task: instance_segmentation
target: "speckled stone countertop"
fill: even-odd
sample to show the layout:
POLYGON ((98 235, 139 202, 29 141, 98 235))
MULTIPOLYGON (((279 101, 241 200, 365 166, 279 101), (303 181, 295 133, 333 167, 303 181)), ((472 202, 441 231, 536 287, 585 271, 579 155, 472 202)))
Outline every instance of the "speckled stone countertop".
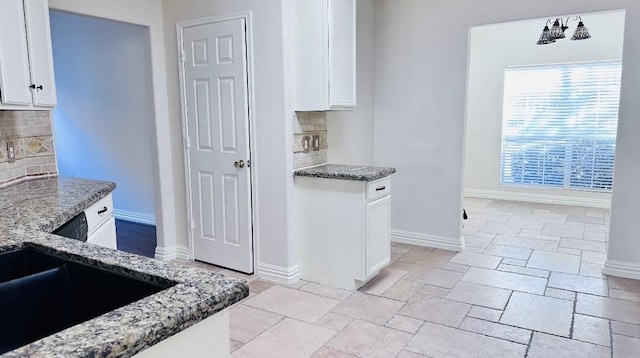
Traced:
POLYGON ((246 281, 228 277, 196 268, 164 262, 124 252, 109 249, 47 233, 55 229, 112 191, 116 186, 112 183, 72 178, 52 178, 35 180, 0 189, 0 253, 27 247, 32 247, 63 257, 152 282, 176 283, 174 286, 85 322, 79 324, 2 355, 2 357, 129 357, 197 323, 248 296, 248 285, 246 281))
POLYGON ((317 166, 295 170, 293 175, 299 176, 323 178, 358 181, 373 181, 390 175, 396 172, 396 168, 384 167, 359 166, 330 164, 325 164, 317 166))

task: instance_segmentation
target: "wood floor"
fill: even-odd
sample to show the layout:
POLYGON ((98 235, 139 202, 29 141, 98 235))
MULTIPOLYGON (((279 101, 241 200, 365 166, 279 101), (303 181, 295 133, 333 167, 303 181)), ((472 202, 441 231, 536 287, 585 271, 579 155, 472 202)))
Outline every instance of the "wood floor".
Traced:
POLYGON ((116 220, 117 247, 120 250, 148 257, 154 257, 156 245, 156 227, 133 223, 120 220, 116 220))

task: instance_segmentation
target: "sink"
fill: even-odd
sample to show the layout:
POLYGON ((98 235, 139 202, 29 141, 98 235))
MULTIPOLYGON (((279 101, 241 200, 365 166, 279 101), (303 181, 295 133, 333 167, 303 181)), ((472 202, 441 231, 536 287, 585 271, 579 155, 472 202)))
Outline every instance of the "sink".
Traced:
POLYGON ((0 338, 0 355, 14 349, 98 316, 173 286, 174 282, 153 282, 130 276, 40 250, 36 247, 29 247, 0 254, 0 323, 0 338))

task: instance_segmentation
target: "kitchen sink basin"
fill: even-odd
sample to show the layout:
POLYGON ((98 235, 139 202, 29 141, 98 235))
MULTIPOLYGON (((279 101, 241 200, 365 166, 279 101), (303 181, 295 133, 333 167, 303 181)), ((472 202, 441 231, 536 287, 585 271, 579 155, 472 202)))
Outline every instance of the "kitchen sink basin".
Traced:
POLYGON ((175 285, 175 283, 165 280, 158 282, 152 282, 70 259, 33 247, 25 248, 0 254, 0 332, 0 354, 4 353, 108 312, 175 285))

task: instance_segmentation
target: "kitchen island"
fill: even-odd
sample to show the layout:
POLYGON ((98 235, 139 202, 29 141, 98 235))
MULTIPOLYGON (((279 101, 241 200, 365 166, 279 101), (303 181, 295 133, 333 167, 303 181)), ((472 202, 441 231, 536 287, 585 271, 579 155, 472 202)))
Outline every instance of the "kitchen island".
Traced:
POLYGON ((0 189, 0 253, 31 248, 108 271, 150 282, 170 283, 171 287, 6 353, 1 357, 129 357, 134 355, 159 357, 175 355, 176 344, 182 346, 178 351, 188 357, 189 348, 202 349, 197 352, 222 352, 220 356, 228 355, 229 348, 228 331, 228 307, 248 296, 248 284, 244 281, 191 267, 177 265, 61 237, 49 233, 57 228, 111 192, 116 187, 113 183, 73 178, 50 178, 29 181, 0 189), (217 337, 210 336, 203 340, 203 327, 209 332, 216 327, 221 328, 217 337), (205 347, 212 344, 225 347, 205 347))

